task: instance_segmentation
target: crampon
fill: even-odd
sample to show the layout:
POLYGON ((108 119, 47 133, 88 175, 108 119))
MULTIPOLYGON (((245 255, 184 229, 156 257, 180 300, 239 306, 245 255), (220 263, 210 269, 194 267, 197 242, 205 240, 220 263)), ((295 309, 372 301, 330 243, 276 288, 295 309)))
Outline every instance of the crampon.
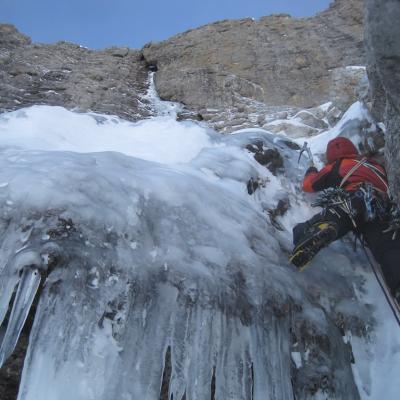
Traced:
POLYGON ((328 222, 322 222, 314 225, 310 231, 310 234, 305 240, 295 247, 290 258, 290 262, 294 264, 298 269, 303 270, 310 262, 313 258, 321 249, 329 244, 336 239, 337 235, 337 231, 336 227, 332 224, 328 222))

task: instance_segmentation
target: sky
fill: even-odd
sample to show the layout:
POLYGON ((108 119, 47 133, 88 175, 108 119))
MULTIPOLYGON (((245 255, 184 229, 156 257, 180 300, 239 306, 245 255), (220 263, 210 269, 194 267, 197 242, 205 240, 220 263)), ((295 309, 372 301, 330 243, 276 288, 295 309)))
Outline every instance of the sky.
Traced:
POLYGON ((35 42, 52 43, 62 40, 73 42, 94 49, 109 47, 113 45, 140 48, 148 42, 164 40, 175 34, 212 22, 224 19, 236 19, 248 17, 257 18, 274 13, 288 13, 296 17, 310 16, 327 8, 332 0, 150 0, 0 0, 0 23, 12 23, 22 32, 31 37, 35 42))

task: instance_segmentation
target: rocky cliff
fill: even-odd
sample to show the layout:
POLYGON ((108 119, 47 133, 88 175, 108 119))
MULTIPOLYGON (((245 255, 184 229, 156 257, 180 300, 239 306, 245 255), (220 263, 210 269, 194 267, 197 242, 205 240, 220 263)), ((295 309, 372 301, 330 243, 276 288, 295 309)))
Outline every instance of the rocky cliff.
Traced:
POLYGON ((90 110, 112 114, 128 119, 135 119, 148 116, 148 108, 144 96, 147 86, 147 70, 140 51, 133 50, 126 48, 112 48, 101 51, 92 51, 77 45, 65 42, 60 42, 54 45, 32 44, 30 39, 17 31, 15 27, 2 24, 0 28, 0 110, 8 110, 24 107, 35 104, 58 105, 71 109, 90 110))
POLYGON ((335 0, 329 9, 311 18, 296 19, 286 15, 276 15, 254 20, 222 21, 180 34, 160 43, 151 43, 138 51, 125 48, 114 48, 101 51, 93 51, 73 44, 62 42, 52 45, 34 44, 10 25, 0 25, 0 109, 7 110, 34 104, 48 104, 115 114, 133 120, 151 115, 151 109, 144 96, 148 85, 147 70, 157 68, 156 85, 161 98, 182 102, 191 113, 185 115, 193 116, 193 112, 201 118, 214 122, 223 121, 222 126, 231 125, 263 125, 264 121, 253 121, 249 115, 256 111, 261 114, 299 107, 312 107, 333 99, 339 109, 345 109, 355 98, 354 89, 364 77, 363 71, 344 67, 364 64, 362 13, 362 0, 335 0))
POLYGON ((385 154, 387 161, 387 167, 394 197, 400 202, 400 176, 398 172, 400 168, 400 27, 399 23, 400 17, 400 2, 396 0, 365 0, 365 18, 366 22, 365 29, 366 45, 368 61, 368 72, 370 83, 372 109, 376 118, 380 121, 384 121, 387 129, 385 154))
POLYGON ((181 102, 197 109, 207 107, 214 108, 239 105, 246 99, 252 99, 270 105, 287 105, 303 107, 310 107, 329 101, 332 97, 334 75, 337 69, 350 65, 364 65, 364 53, 362 39, 362 0, 348 1, 339 0, 334 2, 328 10, 314 17, 306 19, 295 19, 287 15, 274 15, 255 20, 250 18, 236 21, 222 21, 178 35, 164 42, 148 45, 143 49, 144 59, 158 67, 157 87, 161 96, 181 102))

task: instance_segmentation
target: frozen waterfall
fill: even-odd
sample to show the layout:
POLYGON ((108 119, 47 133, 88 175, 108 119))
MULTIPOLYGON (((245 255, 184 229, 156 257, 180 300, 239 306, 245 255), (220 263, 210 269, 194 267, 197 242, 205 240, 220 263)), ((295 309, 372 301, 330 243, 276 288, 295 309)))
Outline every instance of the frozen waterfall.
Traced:
MULTIPOLYGON (((291 227, 312 214, 308 199, 298 190, 305 164, 297 165, 298 150, 289 138, 254 129, 224 136, 192 122, 177 122, 168 114, 134 124, 106 115, 74 113, 58 107, 35 106, 0 116, 0 315, 3 326, 0 362, 10 356, 31 306, 35 313, 19 393, 18 400, 116 400, 161 399, 185 400, 226 399, 283 400, 316 399, 374 399, 386 386, 386 399, 395 400, 398 391, 387 387, 385 379, 396 379, 400 370, 400 334, 363 256, 343 240, 320 253, 311 268, 300 274, 286 261, 291 248, 291 227), (251 144, 278 151, 284 162, 275 175, 254 160, 253 154, 245 148, 251 144), (250 197, 245 186, 251 177, 264 184, 250 197), (274 214, 280 200, 290 205, 286 213, 274 214), (33 301, 38 291, 38 305, 33 301)), ((356 105, 341 124, 355 124, 362 116, 356 105)), ((313 141, 316 151, 324 137, 313 141)))

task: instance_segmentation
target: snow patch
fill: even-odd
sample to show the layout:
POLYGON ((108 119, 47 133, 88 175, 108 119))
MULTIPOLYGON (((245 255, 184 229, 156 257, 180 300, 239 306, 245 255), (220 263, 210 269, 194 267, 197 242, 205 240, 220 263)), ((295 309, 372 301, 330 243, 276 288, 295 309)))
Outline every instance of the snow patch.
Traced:
POLYGON ((118 152, 145 160, 169 164, 185 163, 195 158, 203 148, 213 146, 206 129, 191 122, 180 123, 170 116, 158 117, 134 123, 123 120, 117 117, 97 114, 81 114, 69 111, 61 107, 39 106, 32 107, 0 115, 0 147, 15 147, 27 150, 62 151, 68 151, 82 153, 91 153, 109 151, 118 152))
MULTIPOLYGON (((305 140, 307 141, 314 155, 325 155, 327 143, 341 134, 346 125, 355 121, 364 121, 362 120, 372 121, 368 111, 362 103, 358 101, 351 106, 346 112, 338 123, 334 127, 315 136, 298 138, 292 140, 302 146, 305 140)), ((356 136, 360 133, 354 128, 354 134, 352 138, 355 141, 360 140, 356 136)), ((322 162, 316 160, 319 168, 322 166, 322 162)))
POLYGON ((292 360, 294 363, 297 369, 300 369, 302 366, 302 362, 301 353, 297 352, 291 352, 291 356, 292 360))
POLYGON ((357 70, 357 71, 359 70, 366 71, 366 66, 346 66, 346 69, 349 70, 357 70))

